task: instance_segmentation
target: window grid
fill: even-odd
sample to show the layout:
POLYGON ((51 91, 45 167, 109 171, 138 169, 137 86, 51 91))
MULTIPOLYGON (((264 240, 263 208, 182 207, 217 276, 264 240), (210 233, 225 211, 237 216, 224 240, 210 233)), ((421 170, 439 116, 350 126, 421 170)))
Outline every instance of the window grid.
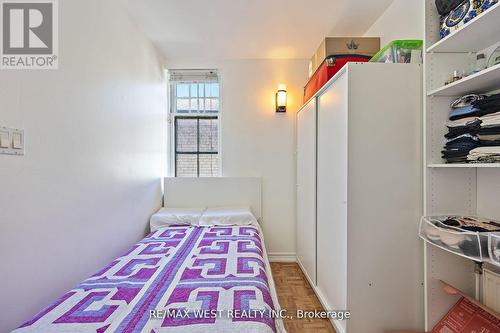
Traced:
MULTIPOLYGON (((179 177, 178 168, 178 159, 179 155, 196 155, 196 176, 200 178, 200 156, 209 155, 218 155, 218 149, 215 149, 215 147, 211 146, 215 150, 200 150, 200 120, 218 120, 218 116, 176 116, 174 120, 174 153, 175 173, 175 177, 179 177), (178 149, 179 145, 179 135, 178 137, 179 120, 196 120, 196 150, 190 151, 182 150, 182 151, 178 149)), ((211 167, 212 175, 213 177, 213 171, 211 167)))
POLYGON ((219 86, 218 82, 209 81, 205 82, 190 82, 180 81, 173 84, 172 95, 174 103, 173 104, 173 113, 185 114, 188 113, 218 113, 220 104, 219 101, 219 86), (179 106, 185 107, 181 109, 179 106))

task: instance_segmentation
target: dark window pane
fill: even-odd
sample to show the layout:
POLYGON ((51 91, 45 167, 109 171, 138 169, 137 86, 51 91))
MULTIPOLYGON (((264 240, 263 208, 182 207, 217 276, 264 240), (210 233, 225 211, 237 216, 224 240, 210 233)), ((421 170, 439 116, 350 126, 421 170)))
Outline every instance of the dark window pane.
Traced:
POLYGON ((198 177, 197 166, 197 154, 176 154, 176 177, 198 177))
POLYGON ((217 176, 218 174, 218 155, 216 154, 199 154, 199 159, 200 177, 208 177, 217 176))
POLYGON ((198 126, 196 118, 192 119, 184 119, 176 118, 176 152, 197 152, 198 148, 198 143, 197 128, 198 126))
POLYGON ((199 152, 217 152, 218 148, 218 119, 205 119, 201 118, 199 121, 199 152))

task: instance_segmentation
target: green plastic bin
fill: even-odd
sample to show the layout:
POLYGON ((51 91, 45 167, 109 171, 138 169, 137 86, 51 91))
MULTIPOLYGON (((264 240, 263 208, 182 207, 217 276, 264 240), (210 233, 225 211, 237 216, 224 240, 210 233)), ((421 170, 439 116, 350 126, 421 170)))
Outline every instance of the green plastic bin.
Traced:
POLYGON ((370 60, 370 62, 387 63, 422 63, 422 54, 423 40, 394 40, 387 45, 374 55, 370 60))

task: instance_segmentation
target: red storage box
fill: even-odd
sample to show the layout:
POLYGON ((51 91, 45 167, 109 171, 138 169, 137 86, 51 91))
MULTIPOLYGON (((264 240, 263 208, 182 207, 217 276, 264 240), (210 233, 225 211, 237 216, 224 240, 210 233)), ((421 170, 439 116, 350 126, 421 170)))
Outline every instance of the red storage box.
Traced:
POLYGON ((307 84, 304 89, 304 103, 307 101, 322 87, 348 62, 368 62, 372 57, 368 56, 349 54, 347 55, 336 55, 327 57, 312 76, 307 84))
POLYGON ((487 312, 463 297, 452 307, 452 308, 444 318, 436 325, 431 333, 491 333, 500 332, 500 319, 492 314, 487 312))

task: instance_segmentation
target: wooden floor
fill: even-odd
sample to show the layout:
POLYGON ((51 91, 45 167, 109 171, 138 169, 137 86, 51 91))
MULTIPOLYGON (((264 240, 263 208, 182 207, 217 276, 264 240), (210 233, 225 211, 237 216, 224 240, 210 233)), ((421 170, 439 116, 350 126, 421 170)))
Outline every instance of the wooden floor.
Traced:
MULTIPOLYGON (((279 300, 280 306, 289 313, 294 314, 297 309, 308 310, 324 310, 313 290, 306 279, 297 263, 271 263, 271 266, 279 300)), ((328 319, 285 319, 285 325, 288 333, 336 333, 328 319)))

